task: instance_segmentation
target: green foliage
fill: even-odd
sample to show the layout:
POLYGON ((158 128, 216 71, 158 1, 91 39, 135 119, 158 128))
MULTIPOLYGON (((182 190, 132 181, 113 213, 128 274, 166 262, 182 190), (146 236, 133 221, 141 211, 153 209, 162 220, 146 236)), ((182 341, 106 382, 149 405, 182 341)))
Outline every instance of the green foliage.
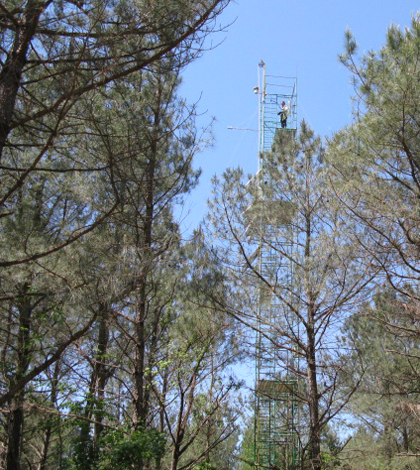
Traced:
POLYGON ((321 453, 322 469, 324 470, 328 470, 337 468, 341 466, 341 462, 340 461, 335 455, 328 453, 321 453))
POLYGON ((154 430, 137 430, 128 435, 121 430, 116 431, 111 431, 105 434, 100 443, 100 449, 97 468, 99 470, 129 470, 140 466, 154 459, 160 459, 164 454, 166 438, 164 434, 154 430))
POLYGON ((330 470, 338 468, 342 468, 342 462, 339 457, 339 455, 342 450, 342 445, 338 437, 328 429, 324 431, 322 439, 322 450, 321 454, 322 470, 330 470))
POLYGON ((72 458, 75 470, 93 470, 97 468, 98 450, 95 446, 90 431, 90 424, 86 421, 81 421, 77 429, 80 434, 73 441, 73 445, 72 458))
POLYGON ((254 416, 248 418, 242 440, 240 450, 238 457, 238 470, 252 470, 255 468, 254 465, 254 416))
POLYGON ((403 460, 398 454, 416 453, 420 445, 420 437, 418 420, 413 412, 418 402, 419 396, 417 390, 418 380, 420 376, 420 364, 412 359, 419 349, 419 339, 414 336, 410 338, 409 332, 412 327, 412 320, 400 311, 410 312, 410 308, 393 290, 385 289, 376 293, 373 305, 367 305, 347 321, 343 332, 346 343, 353 352, 349 354, 347 364, 343 367, 348 369, 347 376, 353 384, 359 380, 359 385, 350 403, 348 410, 351 416, 351 426, 353 430, 353 436, 346 451, 353 452, 355 464, 363 460, 364 468, 400 468, 403 460), (405 330, 402 336, 398 334, 398 328, 405 330))
POLYGON ((195 467, 194 468, 194 469, 199 470, 217 470, 217 467, 210 463, 211 462, 204 461, 206 462, 201 462, 200 464, 195 467))
POLYGON ((337 171, 332 178, 336 196, 343 209, 353 221, 351 228, 360 257, 364 257, 377 272, 378 287, 373 299, 346 324, 344 336, 351 352, 343 369, 348 371, 348 380, 359 388, 352 398, 349 410, 351 417, 349 421, 354 436, 345 450, 354 456, 349 462, 353 469, 383 469, 412 468, 411 454, 417 454, 420 446, 418 407, 419 399, 420 364, 418 356, 420 315, 419 270, 419 240, 420 122, 419 96, 420 92, 420 15, 413 16, 411 26, 403 29, 394 25, 389 28, 384 46, 378 51, 365 54, 360 60, 356 55, 355 41, 348 33, 346 37, 346 51, 342 58, 354 77, 356 121, 336 134, 330 145, 327 159, 337 171), (386 286, 382 285, 385 279, 389 282, 386 286))
POLYGON ((131 433, 127 432, 123 429, 114 430, 110 430, 103 433, 98 442, 94 442, 92 436, 89 432, 89 423, 85 421, 79 424, 79 436, 74 440, 73 447, 73 461, 75 470, 129 470, 133 468, 137 468, 147 462, 160 459, 163 455, 165 450, 166 436, 156 430, 137 430, 131 433))

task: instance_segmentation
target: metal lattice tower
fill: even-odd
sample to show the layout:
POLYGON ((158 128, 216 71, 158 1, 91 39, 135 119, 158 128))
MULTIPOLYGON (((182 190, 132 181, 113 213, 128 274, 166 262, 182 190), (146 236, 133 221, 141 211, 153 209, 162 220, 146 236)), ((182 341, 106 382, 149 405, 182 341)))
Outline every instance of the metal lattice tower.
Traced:
MULTIPOLYGON (((278 297, 262 285, 259 295, 257 335, 256 342, 255 422, 254 427, 254 458, 257 469, 290 470, 298 467, 299 458, 298 417, 296 393, 298 384, 293 372, 296 359, 284 339, 278 338, 278 325, 282 322, 285 328, 294 329, 293 318, 283 304, 279 302, 278 297)), ((274 138, 277 132, 284 133, 283 137, 294 139, 296 134, 297 126, 296 110, 297 106, 297 78, 266 75, 265 63, 259 63, 259 86, 254 90, 259 96, 259 165, 257 182, 260 194, 253 211, 258 213, 253 220, 258 222, 259 238, 258 244, 260 272, 274 285, 278 282, 278 272, 282 272, 283 278, 293 279, 293 269, 286 257, 281 260, 279 253, 293 250, 293 244, 290 237, 282 236, 288 229, 293 212, 290 202, 274 200, 264 188, 269 187, 270 175, 264 166, 264 154, 272 149, 274 138), (279 115, 284 100, 289 110, 286 127, 282 128, 279 115)))

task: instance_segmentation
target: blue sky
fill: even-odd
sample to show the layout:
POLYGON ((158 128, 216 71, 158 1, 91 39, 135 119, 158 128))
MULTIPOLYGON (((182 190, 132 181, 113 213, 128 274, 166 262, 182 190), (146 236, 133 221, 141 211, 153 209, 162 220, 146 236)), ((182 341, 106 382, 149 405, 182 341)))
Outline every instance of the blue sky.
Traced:
POLYGON ((350 74, 338 60, 338 55, 343 52, 344 34, 347 27, 352 31, 359 45, 359 53, 378 49, 384 44, 388 27, 393 23, 402 27, 410 25, 412 16, 420 9, 419 3, 409 0, 237 0, 229 5, 219 20, 222 25, 232 24, 224 32, 211 36, 212 43, 222 43, 186 68, 181 93, 191 103, 199 100, 198 109, 203 115, 198 122, 202 127, 214 117, 214 146, 197 156, 196 163, 203 171, 199 187, 189 196, 183 212, 184 222, 187 232, 196 226, 206 211, 206 201, 210 196, 211 186, 210 181, 213 174, 220 174, 228 167, 242 166, 248 174, 257 170, 257 132, 229 130, 228 126, 250 128, 257 128, 257 100, 252 88, 257 85, 258 64, 262 58, 266 64, 268 74, 277 75, 296 76, 298 81, 298 120, 305 119, 320 136, 331 136, 334 131, 351 122, 351 95, 350 74))

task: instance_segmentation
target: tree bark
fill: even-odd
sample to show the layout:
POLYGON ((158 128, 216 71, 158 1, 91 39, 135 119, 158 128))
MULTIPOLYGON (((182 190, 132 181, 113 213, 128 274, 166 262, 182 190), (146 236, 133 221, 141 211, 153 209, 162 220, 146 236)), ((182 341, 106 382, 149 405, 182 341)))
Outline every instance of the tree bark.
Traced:
POLYGON ((310 326, 307 331, 308 342, 307 363, 308 395, 310 418, 310 431, 309 454, 313 470, 321 470, 320 426, 319 417, 319 400, 317 380, 316 365, 315 336, 314 328, 310 326))
POLYGON ((47 3, 42 2, 38 0, 29 0, 26 5, 23 15, 22 21, 17 21, 13 46, 0 73, 0 161, 5 144, 11 128, 11 124, 17 95, 20 85, 23 69, 27 61, 27 56, 29 45, 35 33, 41 13, 43 12, 47 3))
POLYGON ((108 352, 109 336, 109 309, 107 305, 100 305, 100 309, 101 313, 100 318, 97 350, 93 374, 94 376, 94 388, 93 392, 96 398, 95 409, 94 442, 98 441, 104 428, 102 423, 104 415, 104 409, 105 387, 109 377, 109 373, 108 368, 104 362, 108 352))
MULTIPOLYGON (((9 400, 9 412, 7 424, 6 470, 21 470, 20 459, 22 447, 24 420, 24 409, 23 409, 25 394, 25 388, 21 388, 17 394, 9 400)), ((19 315, 19 328, 17 334, 17 356, 16 373, 13 379, 13 383, 17 383, 25 374, 29 366, 31 353, 31 327, 32 307, 29 299, 26 295, 30 286, 26 282, 21 289, 21 299, 18 305, 19 315)))
POLYGON ((313 234, 312 217, 311 192, 310 170, 311 162, 310 158, 306 158, 306 174, 305 215, 306 222, 305 245, 305 285, 307 308, 307 324, 306 328, 307 336, 307 348, 306 353, 308 388, 308 399, 310 418, 309 449, 309 454, 312 470, 321 470, 320 432, 319 411, 319 401, 316 366, 316 343, 315 320, 315 300, 311 278, 310 279, 312 247, 311 243, 313 234))
MULTIPOLYGON (((143 246, 142 244, 143 258, 142 272, 139 279, 138 290, 139 295, 136 319, 136 355, 135 378, 137 395, 136 406, 136 426, 145 427, 150 397, 150 392, 146 385, 147 380, 145 376, 146 358, 146 317, 148 312, 147 297, 148 272, 149 272, 152 254, 155 195, 155 177, 159 129, 161 118, 161 83, 156 88, 156 97, 153 128, 151 135, 149 161, 146 170, 145 195, 145 213, 142 231, 143 246)), ((149 368, 149 374, 151 374, 150 366, 149 368)))
MULTIPOLYGON (((53 423, 50 421, 48 424, 44 434, 44 442, 41 459, 38 468, 40 470, 46 470, 47 466, 47 462, 49 453, 50 444, 53 431, 53 423)), ((54 373, 51 382, 51 395, 50 399, 52 407, 56 408, 57 403, 58 388, 60 369, 60 361, 56 361, 54 369, 54 373)))

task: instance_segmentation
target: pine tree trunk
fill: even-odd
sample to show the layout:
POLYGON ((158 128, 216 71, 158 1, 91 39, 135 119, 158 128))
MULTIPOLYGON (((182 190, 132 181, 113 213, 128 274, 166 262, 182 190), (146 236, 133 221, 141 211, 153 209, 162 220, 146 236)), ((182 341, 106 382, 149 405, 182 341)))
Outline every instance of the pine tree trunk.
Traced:
MULTIPOLYGON (((143 243, 142 247, 143 253, 143 260, 142 273, 139 279, 138 286, 138 305, 136 319, 136 355, 135 378, 137 395, 136 406, 136 426, 145 427, 150 397, 149 389, 146 387, 147 379, 145 372, 146 364, 146 317, 148 313, 147 298, 147 291, 148 275, 152 258, 152 253, 155 195, 155 176, 160 119, 161 93, 160 86, 156 91, 156 98, 153 131, 151 136, 149 160, 146 170, 145 199, 146 204, 144 221, 142 229, 142 233, 143 243)), ((149 366, 149 374, 151 374, 151 369, 149 366)))
POLYGON ((45 7, 45 3, 37 0, 29 0, 26 4, 22 19, 17 25, 13 45, 5 63, 0 73, 0 161, 5 144, 10 131, 17 95, 20 85, 22 73, 27 60, 27 55, 30 43, 35 33, 38 23, 40 15, 45 7))
POLYGON ((179 446, 175 445, 175 446, 172 453, 171 470, 177 470, 179 459, 180 458, 179 451, 179 446))
POLYGON ((309 455, 311 462, 311 469, 316 470, 321 470, 320 428, 319 419, 319 404, 317 380, 316 367, 315 344, 315 333, 313 328, 309 328, 307 333, 308 337, 307 375, 308 381, 308 394, 310 418, 310 432, 309 455))
POLYGON ((307 349, 306 353, 308 388, 308 397, 310 417, 309 454, 311 465, 311 470, 321 470, 320 434, 319 415, 319 402, 316 367, 316 344, 315 321, 314 296, 310 273, 311 269, 312 239, 312 212, 310 194, 311 196, 310 167, 311 162, 309 158, 306 161, 306 179, 305 210, 306 227, 305 256, 305 288, 307 300, 307 325, 306 329, 307 337, 307 349))
POLYGON ((94 392, 96 397, 95 410, 94 441, 97 442, 104 428, 102 423, 104 415, 104 408, 105 388, 108 378, 108 369, 105 363, 108 351, 109 337, 109 309, 107 305, 101 304, 100 307, 101 313, 100 318, 97 350, 94 373, 95 379, 95 388, 94 392))
MULTIPOLYGON (((41 459, 37 470, 45 470, 47 466, 47 461, 49 453, 51 438, 53 431, 53 425, 50 419, 44 434, 44 442, 41 459)), ((52 407, 56 407, 57 396, 58 388, 58 384, 60 369, 60 361, 57 361, 55 365, 53 378, 52 381, 51 397, 50 399, 52 407)))
POLYGON ((136 348, 135 369, 134 373, 135 377, 136 395, 135 409, 136 409, 135 423, 136 427, 142 427, 145 425, 147 412, 147 405, 145 402, 145 396, 144 392, 145 386, 145 379, 144 375, 145 371, 145 323, 146 309, 145 290, 147 277, 144 276, 139 287, 139 298, 136 317, 136 325, 135 329, 136 341, 136 348))
MULTIPOLYGON (((25 390, 23 388, 9 403, 10 412, 8 417, 7 428, 6 470, 20 470, 20 459, 22 447, 24 420, 24 411, 23 407, 24 403, 25 390)), ((13 382, 18 382, 25 374, 29 366, 30 358, 31 344, 30 346, 32 308, 29 300, 26 295, 29 289, 29 284, 25 283, 21 290, 22 299, 19 303, 18 308, 20 316, 19 323, 19 329, 17 333, 17 362, 16 373, 13 382)))
POLYGON ((22 443, 22 435, 24 419, 23 414, 23 401, 22 396, 13 400, 10 404, 10 411, 7 424, 7 437, 8 441, 7 445, 6 464, 6 470, 20 470, 20 459, 22 443))

